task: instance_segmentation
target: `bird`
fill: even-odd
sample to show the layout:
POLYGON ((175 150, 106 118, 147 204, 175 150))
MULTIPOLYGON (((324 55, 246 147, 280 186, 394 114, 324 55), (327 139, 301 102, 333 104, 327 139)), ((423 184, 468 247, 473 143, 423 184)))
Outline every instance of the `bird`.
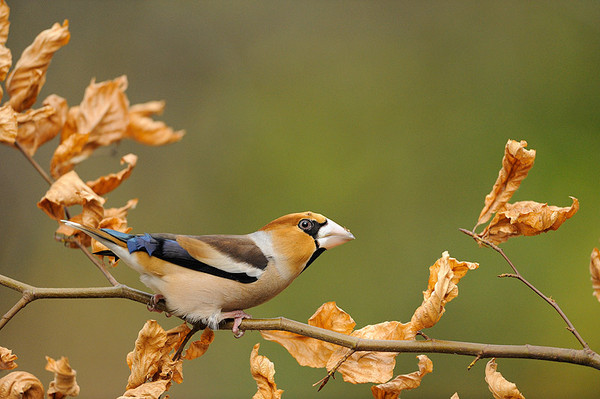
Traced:
POLYGON ((202 323, 212 329, 217 329, 220 322, 226 319, 234 319, 232 330, 235 337, 243 335, 239 328, 243 319, 252 317, 244 311, 263 303, 279 294, 326 250, 356 239, 349 230, 320 214, 308 211, 285 215, 272 221, 253 233, 242 235, 185 235, 162 233, 129 234, 105 228, 91 227, 63 219, 64 224, 85 233, 106 246, 108 250, 100 251, 95 254, 122 259, 125 263, 140 274, 140 280, 154 292, 148 309, 153 310, 160 300, 164 300, 169 313, 180 317, 192 324, 202 323))

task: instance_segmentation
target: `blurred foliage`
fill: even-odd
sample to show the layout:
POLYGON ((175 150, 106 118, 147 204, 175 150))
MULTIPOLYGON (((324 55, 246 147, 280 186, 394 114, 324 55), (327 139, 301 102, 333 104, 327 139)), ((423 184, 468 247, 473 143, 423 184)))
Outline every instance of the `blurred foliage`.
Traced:
MULTIPOLYGON (((11 1, 11 24, 8 45, 15 59, 40 31, 69 18, 72 41, 54 56, 41 97, 57 92, 75 106, 93 76, 99 81, 127 74, 131 103, 163 98, 168 104, 162 121, 187 133, 182 142, 161 149, 128 142, 98 154, 77 169, 84 180, 119 169, 119 156, 133 151, 141 157, 131 179, 109 197, 114 207, 135 196, 141 201, 128 218, 135 231, 193 233, 246 233, 285 213, 310 209, 328 215, 353 230, 358 240, 324 256, 276 299, 249 312, 258 318, 280 315, 305 321, 321 303, 334 300, 362 326, 389 319, 405 321, 420 302, 430 266, 445 249, 458 259, 479 262, 482 266, 463 280, 458 298, 449 305, 444 319, 428 333, 431 337, 466 341, 577 347, 577 343, 551 308, 515 281, 496 279, 508 267, 492 251, 481 249, 456 229, 473 225, 496 175, 507 138, 524 139, 538 152, 535 166, 514 198, 568 206, 571 194, 580 199, 582 209, 557 232, 512 240, 503 246, 527 278, 559 302, 594 350, 600 349, 598 303, 592 296, 588 270, 589 254, 600 238, 598 177, 600 78, 600 4, 591 1, 517 2, 321 2, 51 1, 11 1)), ((146 319, 155 317, 167 328, 179 323, 148 312, 138 304, 117 300, 35 301, 0 333, 2 344, 18 355, 20 368, 43 377, 44 356, 69 356, 84 397, 114 397, 124 391, 128 373, 125 357, 146 319)), ((98 286, 106 281, 79 252, 67 250, 51 238, 56 225, 34 206, 48 187, 17 151, 2 146, 0 213, 2 273, 39 286, 98 286)), ((277 344, 262 341, 257 332, 235 341, 229 332, 220 332, 206 355, 186 366, 184 384, 171 388, 172 397, 250 397, 255 390, 247 362, 255 342, 275 364, 277 386, 285 390, 284 397, 311 397, 317 394, 311 384, 323 377, 321 370, 302 368, 277 344)), ((597 398, 598 371, 559 364, 500 359, 502 372, 527 396, 597 398)), ((488 395, 483 378, 483 361, 467 372, 471 358, 433 354, 434 370, 419 389, 402 397, 478 397, 488 395)), ((326 397, 370 397, 370 385, 354 386, 333 380, 319 395, 326 397)), ((144 289, 133 270, 120 265, 114 272, 121 282, 144 289)), ((395 375, 415 370, 413 354, 399 356, 395 375)), ((0 288, 3 313, 19 296, 0 288)), ((52 144, 35 154, 41 164, 48 165, 52 144)))

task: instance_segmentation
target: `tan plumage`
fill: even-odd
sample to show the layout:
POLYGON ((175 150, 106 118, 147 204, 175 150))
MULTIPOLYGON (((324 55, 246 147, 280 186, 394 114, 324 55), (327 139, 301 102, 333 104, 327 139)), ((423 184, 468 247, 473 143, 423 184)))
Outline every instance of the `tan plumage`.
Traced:
POLYGON ((214 329, 224 318, 235 318, 233 333, 239 334, 238 326, 243 318, 249 317, 243 310, 259 305, 274 297, 284 289, 323 251, 353 239, 353 235, 346 229, 321 215, 311 212, 288 214, 271 222, 256 232, 244 235, 220 235, 196 236, 165 234, 130 235, 106 229, 98 229, 67 221, 65 223, 86 233, 104 244, 118 257, 139 273, 141 281, 156 293, 155 298, 164 298, 171 313, 181 316, 190 322, 202 321, 214 329))

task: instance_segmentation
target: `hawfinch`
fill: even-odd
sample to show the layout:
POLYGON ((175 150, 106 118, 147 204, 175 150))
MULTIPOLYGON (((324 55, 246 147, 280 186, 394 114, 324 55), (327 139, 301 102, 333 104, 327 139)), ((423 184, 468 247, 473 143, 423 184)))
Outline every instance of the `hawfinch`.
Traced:
POLYGON ((354 239, 350 231, 322 215, 311 212, 302 212, 283 216, 269 223, 257 231, 246 235, 203 235, 199 236, 168 234, 128 234, 108 229, 98 229, 68 221, 64 223, 89 235, 110 249, 98 254, 120 258, 140 274, 140 280, 157 294, 152 297, 154 306, 161 299, 166 300, 166 306, 170 313, 180 316, 192 324, 202 322, 214 330, 223 319, 234 319, 233 333, 237 336, 242 336, 239 329, 242 319, 251 317, 244 310, 266 302, 282 291, 296 278, 324 251, 354 239))

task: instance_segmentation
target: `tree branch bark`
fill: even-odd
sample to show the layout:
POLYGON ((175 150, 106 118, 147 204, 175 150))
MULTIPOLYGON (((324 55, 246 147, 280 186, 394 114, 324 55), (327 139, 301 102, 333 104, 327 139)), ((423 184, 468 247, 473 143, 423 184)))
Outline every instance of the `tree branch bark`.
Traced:
MULTIPOLYGON (((300 322, 280 317, 272 319, 244 319, 239 328, 243 330, 277 330, 290 332, 328 342, 358 351, 425 353, 443 353, 470 356, 481 358, 511 358, 534 359, 582 365, 600 370, 600 355, 589 349, 574 349, 529 345, 499 345, 431 339, 419 341, 379 340, 363 339, 316 327, 300 322)), ((2 318, 0 329, 20 310, 32 300, 54 298, 123 298, 146 304, 150 301, 152 295, 121 284, 109 287, 69 288, 47 288, 35 287, 7 277, 0 274, 0 284, 22 293, 22 297, 2 318)), ((233 321, 226 321, 219 326, 223 329, 232 329, 233 321)), ((159 302, 156 308, 167 311, 163 303, 159 302)))

